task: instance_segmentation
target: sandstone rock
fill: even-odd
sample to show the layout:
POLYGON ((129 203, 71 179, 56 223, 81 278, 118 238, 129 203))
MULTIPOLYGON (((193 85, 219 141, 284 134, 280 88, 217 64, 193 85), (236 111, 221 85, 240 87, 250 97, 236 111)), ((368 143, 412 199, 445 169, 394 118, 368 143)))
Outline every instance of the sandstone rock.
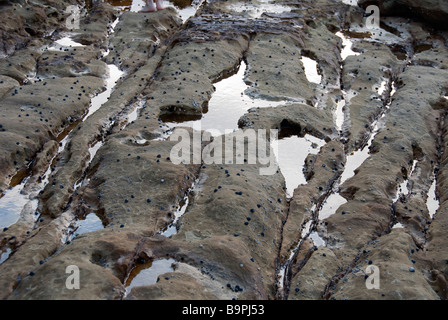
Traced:
POLYGON ((426 278, 425 272, 417 267, 413 268, 413 261, 415 249, 411 237, 404 231, 398 229, 372 243, 365 249, 367 253, 360 257, 359 261, 350 271, 338 285, 333 294, 334 299, 365 300, 379 300, 383 299, 390 300, 437 300, 438 296, 431 288, 426 278), (379 288, 370 289, 366 284, 375 284, 375 280, 367 279, 366 274, 372 276, 373 272, 367 273, 367 269, 373 265, 379 269, 379 277, 376 281, 379 288), (415 273, 411 271, 415 269, 415 273))
MULTIPOLYGON (((0 6, 0 38, 0 190, 17 185, 37 208, 25 204, 16 223, 0 231, 0 289, 2 299, 129 299, 260 300, 275 299, 304 300, 335 299, 447 299, 446 179, 447 39, 446 31, 400 15, 443 21, 443 4, 432 1, 360 1, 361 7, 331 0, 277 1, 205 1, 195 15, 182 24, 177 9, 194 4, 176 2, 177 7, 153 13, 126 12, 105 2, 86 2, 77 32, 67 29, 65 8, 74 1, 19 0, 0 6), (288 173, 274 165, 270 175, 260 174, 268 166, 256 160, 249 138, 242 144, 246 150, 231 146, 233 164, 220 157, 231 137, 249 135, 255 130, 279 130, 279 138, 312 136, 323 141, 318 151, 309 153, 298 169, 303 172, 305 184, 290 187, 295 191, 289 199, 288 173), (215 84, 233 75, 243 63, 248 66, 243 77, 242 96, 272 100, 277 107, 242 106, 236 132, 191 144, 191 138, 205 133, 192 130, 190 120, 199 120, 211 110, 215 84), (124 72, 99 110, 86 116, 92 97, 103 91, 110 64, 124 72), (381 4, 381 30, 368 30, 365 25, 365 5, 381 4), (380 271, 380 290, 369 290, 366 285, 368 266, 377 266, 380 271), (96 215, 102 227, 76 236, 78 224, 96 215), (173 161, 183 133, 190 142, 184 164, 173 161), (315 60, 320 81, 308 81, 303 57, 315 60), (70 265, 80 270, 80 289, 70 290, 67 286, 70 265), (54 41, 66 36, 82 45, 54 51, 54 41), (427 205, 434 176, 439 205, 435 214, 427 205), (346 202, 331 213, 323 211, 333 195, 346 202), (342 54, 345 45, 338 31, 351 41, 355 54, 344 58, 342 54), (352 168, 350 162, 363 149, 366 157, 352 168), (132 282, 149 272, 151 283, 132 282), (341 180, 351 169, 354 176, 341 180), (255 15, 248 7, 262 10, 255 15), (196 151, 200 161, 191 161, 196 151)), ((224 106, 217 125, 228 115, 224 106)), ((303 151, 296 145, 290 151, 303 151)))
POLYGON ((91 97, 102 85, 102 80, 97 77, 86 76, 75 80, 71 78, 49 79, 29 85, 14 87, 2 100, 1 117, 9 120, 2 125, 3 132, 0 138, 2 146, 1 155, 1 165, 2 178, 0 182, 0 190, 6 190, 12 177, 20 170, 26 168, 33 158, 46 142, 50 140, 55 140, 71 125, 80 119, 89 106, 91 97))
POLYGON ((332 251, 326 248, 318 248, 311 256, 302 270, 292 279, 291 283, 290 292, 288 298, 290 300, 319 300, 323 298, 323 294, 325 290, 326 284, 330 281, 332 276, 338 272, 338 261, 332 251))

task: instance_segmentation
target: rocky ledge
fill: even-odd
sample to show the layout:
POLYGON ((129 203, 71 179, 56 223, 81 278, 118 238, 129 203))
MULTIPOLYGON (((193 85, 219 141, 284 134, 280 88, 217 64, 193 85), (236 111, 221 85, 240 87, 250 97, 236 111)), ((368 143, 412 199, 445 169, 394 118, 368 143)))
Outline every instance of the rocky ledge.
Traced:
POLYGON ((444 1, 372 0, 350 1, 328 0, 276 1, 165 1, 167 9, 149 13, 139 12, 142 5, 135 1, 13 0, 0 3, 0 146, 0 298, 13 300, 32 299, 226 299, 295 300, 345 299, 438 300, 448 298, 448 193, 445 188, 447 179, 448 33, 444 30, 448 9, 444 1), (380 23, 374 28, 367 24, 369 4, 380 8, 380 23), (183 161, 175 161, 182 140, 183 161), (260 150, 265 150, 267 158, 260 158, 260 150))

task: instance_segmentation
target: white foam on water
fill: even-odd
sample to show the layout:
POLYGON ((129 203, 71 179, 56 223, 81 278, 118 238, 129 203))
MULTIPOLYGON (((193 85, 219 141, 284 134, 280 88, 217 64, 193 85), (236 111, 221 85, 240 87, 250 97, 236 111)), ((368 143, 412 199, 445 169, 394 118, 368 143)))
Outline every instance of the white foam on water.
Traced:
POLYGON ((306 76, 309 82, 320 84, 322 79, 322 77, 318 72, 318 63, 314 60, 310 58, 304 56, 300 59, 304 67, 306 76))

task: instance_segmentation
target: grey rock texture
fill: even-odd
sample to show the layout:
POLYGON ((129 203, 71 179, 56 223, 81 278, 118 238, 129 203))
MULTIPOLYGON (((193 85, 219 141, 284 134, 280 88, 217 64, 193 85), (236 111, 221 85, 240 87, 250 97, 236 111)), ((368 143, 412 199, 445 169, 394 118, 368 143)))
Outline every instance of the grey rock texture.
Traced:
POLYGON ((84 3, 59 0, 3 2, 0 7, 0 215, 0 298, 12 300, 39 299, 169 300, 174 299, 211 300, 439 300, 448 298, 447 187, 448 34, 440 24, 447 19, 445 1, 360 1, 358 6, 333 0, 275 1, 176 1, 164 10, 148 13, 111 1, 84 3), (210 117, 218 127, 231 114, 236 117, 232 130, 210 137, 204 129, 195 126, 210 117), (368 29, 365 24, 365 6, 379 4, 382 13, 380 29, 368 29), (78 4, 81 10, 79 31, 67 29, 65 7, 78 4), (254 132, 266 132, 268 139, 256 141, 272 162, 260 162, 251 139, 237 140, 254 132), (80 272, 80 289, 69 289, 67 268, 75 265, 80 272), (368 288, 370 266, 379 269, 379 289, 368 288), (180 143, 187 145, 185 162, 174 162, 180 143), (275 143, 292 141, 287 150, 275 154, 275 143), (301 179, 287 194, 289 182, 298 175, 301 179), (260 173, 271 163, 274 169, 268 176, 260 173), (104 98, 96 111, 91 113, 97 98, 104 98), (318 81, 310 77, 310 65, 317 73, 318 81), (58 40, 71 40, 69 45, 58 44, 58 40), (111 83, 114 69, 119 76, 111 83), (290 163, 279 161, 286 155, 290 163))

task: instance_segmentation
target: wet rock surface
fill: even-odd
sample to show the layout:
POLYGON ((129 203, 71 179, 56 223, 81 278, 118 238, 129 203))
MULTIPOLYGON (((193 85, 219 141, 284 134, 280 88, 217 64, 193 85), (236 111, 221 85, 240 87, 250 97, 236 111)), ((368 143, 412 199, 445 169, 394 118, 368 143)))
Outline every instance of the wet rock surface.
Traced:
POLYGON ((221 299, 299 300, 344 299, 438 300, 447 298, 447 151, 446 112, 448 108, 448 34, 427 20, 446 21, 446 9, 441 1, 359 1, 359 6, 337 1, 213 1, 178 4, 153 13, 139 13, 129 5, 102 2, 82 3, 62 1, 13 1, 1 5, 0 88, 0 298, 13 300, 32 299, 221 299), (208 133, 200 127, 201 120, 217 108, 216 126, 226 117, 226 99, 216 103, 214 99, 220 93, 245 98, 239 111, 241 115, 229 132, 208 133), (382 13, 380 29, 366 28, 365 6, 379 5, 382 13), (79 29, 70 30, 66 22, 68 5, 80 6, 79 29), (79 270, 80 288, 71 290, 67 280, 73 267, 79 270), (221 83, 236 76, 246 85, 238 89, 220 88, 221 83), (275 152, 276 143, 286 143, 292 159, 283 163, 284 155, 275 152), (191 6, 194 15, 183 21, 178 10, 191 6), (81 232, 80 224, 90 222, 89 216, 98 222, 81 232), (253 146, 266 150, 262 162, 253 146), (300 177, 290 190, 292 172, 300 177), (182 142, 183 161, 175 162, 182 142), (369 277, 374 269, 379 272, 379 279, 369 277), (264 132, 266 140, 261 140, 254 132, 264 132), (407 12, 396 9, 405 4, 407 12), (309 76, 315 70, 319 79, 309 76))

